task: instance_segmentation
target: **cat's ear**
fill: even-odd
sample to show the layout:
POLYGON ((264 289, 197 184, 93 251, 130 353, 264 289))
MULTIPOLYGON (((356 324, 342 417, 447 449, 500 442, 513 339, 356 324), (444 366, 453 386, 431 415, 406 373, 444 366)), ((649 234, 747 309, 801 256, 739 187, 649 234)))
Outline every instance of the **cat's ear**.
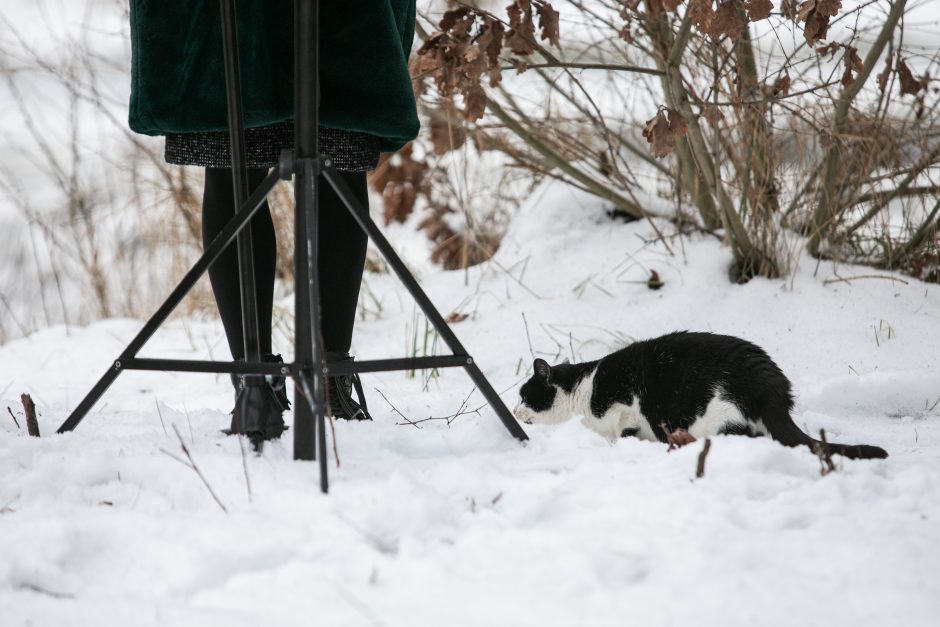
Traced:
POLYGON ((564 358, 562 363, 565 364, 569 364, 571 363, 569 359, 567 357, 565 358, 564 358))
POLYGON ((551 367, 544 359, 536 358, 533 364, 533 367, 535 375, 547 381, 550 377, 551 371, 551 367))

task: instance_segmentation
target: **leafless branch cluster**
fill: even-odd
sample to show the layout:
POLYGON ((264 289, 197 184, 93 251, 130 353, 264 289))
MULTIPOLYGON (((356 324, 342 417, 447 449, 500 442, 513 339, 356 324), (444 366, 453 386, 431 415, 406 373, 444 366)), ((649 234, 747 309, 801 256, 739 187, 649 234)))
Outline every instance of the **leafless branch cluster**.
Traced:
POLYGON ((935 49, 919 49, 906 38, 907 0, 873 0, 845 10, 838 0, 573 0, 554 9, 548 1, 514 0, 502 11, 455 1, 420 16, 418 30, 423 42, 412 60, 412 70, 427 122, 424 141, 437 157, 470 146, 477 155, 495 152, 536 178, 554 177, 607 200, 620 214, 640 218, 656 215, 722 235, 734 255, 734 280, 785 274, 801 243, 815 256, 900 270, 927 280, 940 280, 937 237, 940 148, 935 138, 937 93, 930 80, 940 57, 935 49))

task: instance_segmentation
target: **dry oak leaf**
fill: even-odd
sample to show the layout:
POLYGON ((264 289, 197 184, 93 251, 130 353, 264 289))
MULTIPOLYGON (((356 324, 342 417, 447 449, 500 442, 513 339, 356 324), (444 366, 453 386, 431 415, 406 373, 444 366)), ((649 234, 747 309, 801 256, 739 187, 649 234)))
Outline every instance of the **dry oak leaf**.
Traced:
POLYGON ((688 126, 683 116, 678 112, 672 109, 667 109, 669 117, 669 129, 677 140, 689 132, 688 126))
POLYGON ((662 0, 663 7, 667 11, 675 12, 680 5, 681 5, 684 0, 662 0))
POLYGON ((742 13, 738 10, 740 5, 739 0, 726 0, 714 13, 709 23, 707 32, 712 38, 717 39, 724 35, 728 36, 732 41, 736 41, 743 34, 744 30, 747 26, 746 21, 742 13))
POLYGON ((928 79, 925 77, 921 79, 916 79, 904 60, 899 58, 897 68, 901 92, 902 96, 907 94, 916 95, 921 91, 926 89, 928 85, 928 79))
POLYGON ((486 106, 486 96, 482 87, 478 84, 470 84, 463 90, 464 106, 464 115, 467 120, 471 122, 475 122, 483 116, 486 106))
POLYGON ((892 62, 892 57, 889 55, 886 60, 886 65, 883 71, 877 76, 877 81, 880 89, 883 93, 885 91, 890 73, 893 67, 892 62))
POLYGON ((798 21, 800 2, 799 0, 782 0, 780 9, 783 16, 794 22, 798 21))
POLYGON ((470 314, 464 313, 453 312, 445 319, 447 323, 451 324, 455 324, 466 320, 470 314))
POLYGON ((664 108, 659 110, 654 118, 648 120, 642 133, 643 137, 649 142, 652 155, 657 158, 663 158, 674 152, 676 139, 689 131, 685 121, 679 113, 671 109, 664 108), (665 116, 668 111, 669 117, 665 116))
POLYGON ((472 11, 467 7, 462 7, 451 10, 445 12, 439 24, 439 29, 444 32, 448 31, 455 26, 458 22, 463 20, 472 11))
POLYGON ((724 119, 724 115, 716 105, 712 104, 706 104, 702 109, 701 115, 712 127, 717 128, 719 127, 721 121, 724 119))
POLYGON ((744 6, 748 16, 751 21, 757 21, 765 19, 769 17, 773 8, 773 2, 770 0, 746 0, 744 6))
POLYGON ((804 36, 808 45, 813 45, 817 40, 826 39, 830 18, 835 17, 841 8, 841 0, 805 0, 799 7, 798 19, 805 22, 804 31, 804 36))
POLYGON ((708 34, 710 31, 710 26, 715 14, 711 0, 690 0, 690 2, 687 14, 691 22, 702 32, 708 34))
POLYGON ((857 48, 850 46, 845 46, 845 54, 843 58, 843 62, 845 67, 841 80, 842 85, 846 87, 850 86, 855 80, 854 73, 861 72, 864 68, 862 61, 858 54, 857 48))
POLYGON ((541 39, 546 40, 552 45, 559 46, 559 14, 549 3, 545 2, 538 5, 537 10, 539 17, 539 23, 541 31, 541 39))
POLYGON ((785 96, 789 94, 791 79, 787 71, 785 71, 776 78, 772 87, 771 90, 772 95, 777 98, 785 96))
POLYGON ((535 51, 535 28, 531 11, 530 0, 517 0, 506 8, 510 23, 510 30, 504 42, 515 55, 526 56, 535 51))
POLYGON ((460 148, 466 142, 467 136, 466 129, 461 120, 452 114, 452 110, 445 109, 440 111, 435 115, 430 116, 429 127, 433 153, 438 156, 442 156, 453 150, 460 148))

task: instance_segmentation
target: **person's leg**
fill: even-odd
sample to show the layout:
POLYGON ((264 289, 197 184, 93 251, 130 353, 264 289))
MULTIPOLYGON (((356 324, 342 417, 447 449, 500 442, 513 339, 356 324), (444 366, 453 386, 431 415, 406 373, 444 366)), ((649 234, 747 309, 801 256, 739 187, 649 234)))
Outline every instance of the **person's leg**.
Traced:
MULTIPOLYGON (((319 196, 319 270, 322 330, 325 352, 347 354, 350 348, 367 248, 367 237, 346 207, 326 181, 320 177, 321 188, 319 196)), ((368 208, 368 193, 365 173, 340 173, 364 207, 368 208)))
MULTIPOLYGON (((348 360, 364 266, 367 246, 367 237, 347 208, 327 183, 321 178, 319 221, 319 271, 323 341, 327 358, 334 360, 348 360)), ((328 405, 333 416, 346 419, 370 419, 358 374, 328 377, 326 386, 328 405), (354 386, 359 399, 358 403, 351 397, 354 386)), ((368 210, 368 193, 365 173, 340 173, 362 205, 368 210)))
MULTIPOLYGON (((273 223, 267 202, 261 207, 251 221, 256 294, 258 311, 260 350, 262 355, 271 354, 272 315, 276 257, 276 241, 273 223)), ((233 242, 209 269, 210 280, 232 355, 235 359, 244 358, 244 347, 237 247, 233 242)), ((234 215, 234 194, 232 173, 230 168, 206 168, 202 213, 203 242, 206 247, 234 215)), ((248 169, 249 188, 253 191, 267 175, 267 169, 248 169)))

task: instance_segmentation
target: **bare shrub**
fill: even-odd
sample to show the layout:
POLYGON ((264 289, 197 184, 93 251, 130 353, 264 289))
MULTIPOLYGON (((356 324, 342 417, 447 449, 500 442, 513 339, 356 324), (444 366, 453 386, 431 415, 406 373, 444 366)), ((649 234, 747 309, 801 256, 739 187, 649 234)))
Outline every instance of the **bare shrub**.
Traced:
POLYGON ((906 0, 877 0, 845 10, 837 0, 804 4, 763 0, 572 0, 555 7, 543 0, 514 0, 502 11, 455 2, 440 13, 422 15, 418 30, 423 42, 412 60, 412 71, 430 131, 424 138, 441 155, 439 112, 458 112, 463 119, 447 126, 454 147, 500 150, 512 163, 540 177, 553 176, 605 199, 617 213, 638 218, 660 215, 710 231, 720 230, 733 253, 732 279, 745 280, 754 275, 779 276, 786 271, 794 251, 786 242, 788 225, 807 237, 806 246, 816 255, 930 275, 931 255, 936 248, 936 214, 932 208, 939 151, 934 140, 936 96, 929 92, 929 75, 938 58, 936 50, 921 52, 903 43, 906 0))

